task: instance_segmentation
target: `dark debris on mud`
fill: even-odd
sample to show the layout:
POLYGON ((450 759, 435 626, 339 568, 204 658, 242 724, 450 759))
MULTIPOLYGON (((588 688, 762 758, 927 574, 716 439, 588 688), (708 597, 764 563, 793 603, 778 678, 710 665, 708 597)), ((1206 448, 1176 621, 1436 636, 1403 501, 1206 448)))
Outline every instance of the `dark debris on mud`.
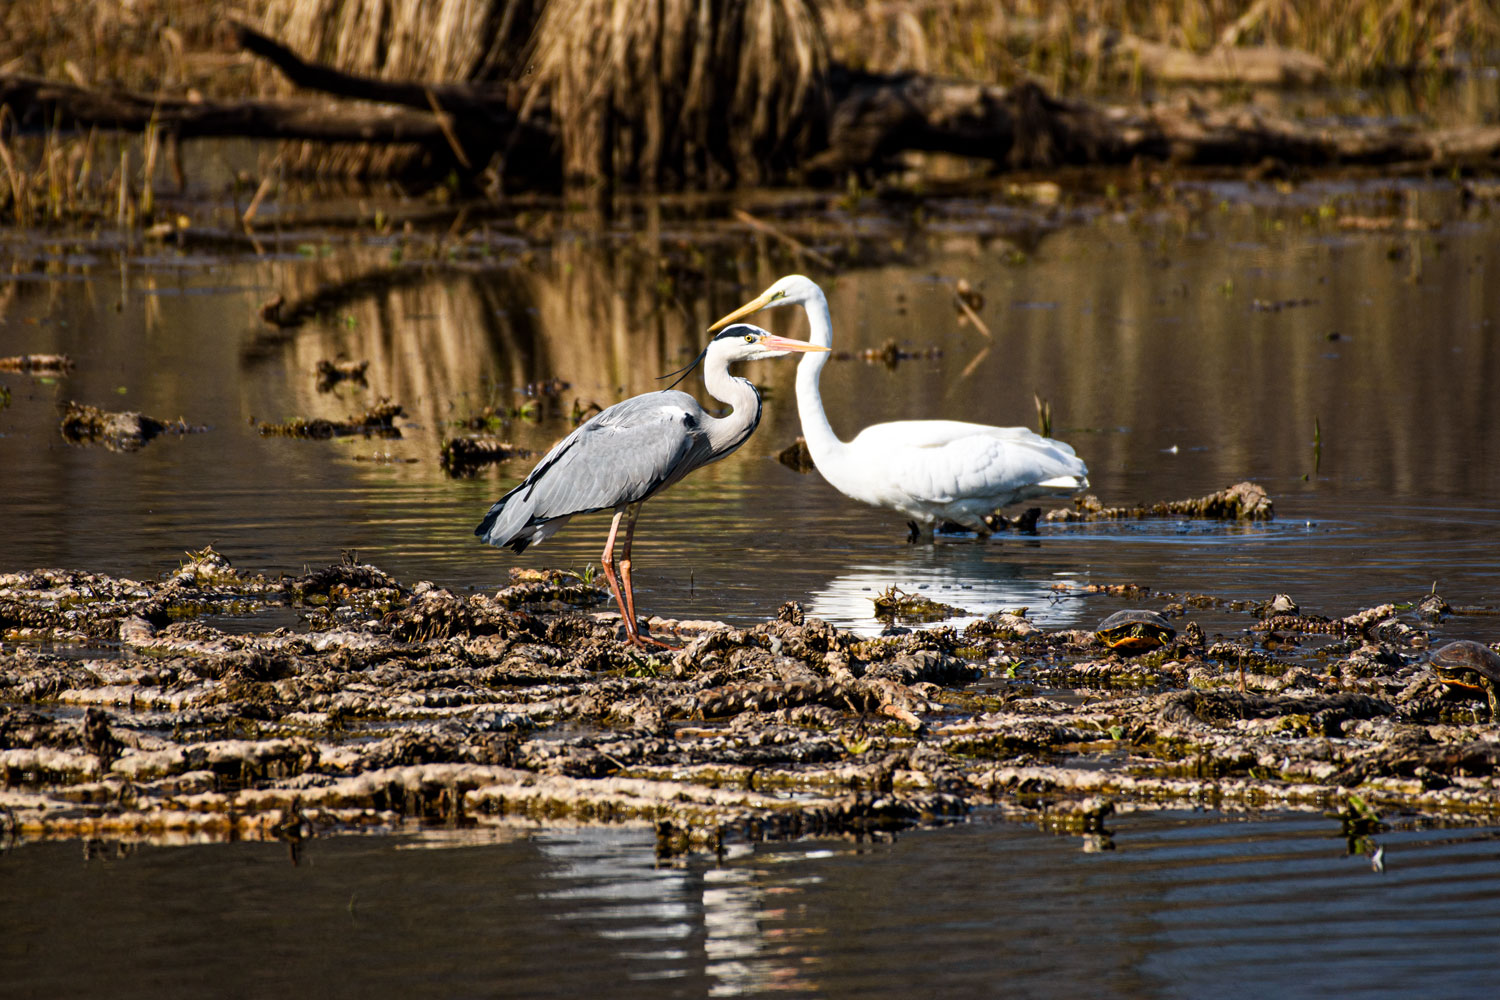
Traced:
POLYGON ((501 439, 483 436, 465 436, 448 439, 444 442, 440 455, 440 465, 447 474, 455 478, 471 476, 485 466, 519 458, 532 457, 532 452, 501 439))
POLYGON ((368 359, 360 360, 350 360, 344 359, 336 360, 320 359, 315 365, 316 387, 318 392, 325 393, 332 391, 336 386, 346 381, 361 387, 367 387, 368 359))
MULTIPOLYGON (((1491 822, 1500 811, 1494 788, 1500 734, 1481 696, 1442 684, 1426 662, 1439 623, 1389 604, 1326 620, 1267 605, 1239 636, 1207 640, 1195 622, 1182 623, 1158 650, 1126 656, 1108 649, 1091 630, 1044 630, 1019 613, 998 613, 968 626, 870 638, 837 629, 790 604, 756 627, 653 620, 652 632, 685 645, 647 655, 624 644, 615 617, 591 611, 607 594, 587 575, 519 570, 498 593, 459 595, 425 581, 408 586, 353 558, 294 578, 243 575, 209 548, 151 583, 65 569, 0 574, 0 827, 13 838, 291 839, 344 830, 390 831, 411 820, 475 825, 624 823, 653 825, 664 853, 717 849, 726 839, 869 834, 958 819, 973 807, 1000 804, 1055 828, 1087 830, 1107 811, 1186 807, 1343 809, 1354 795, 1374 810, 1491 822), (245 618, 286 605, 298 609, 307 627, 243 631, 245 618), (1286 652, 1270 636, 1315 635, 1322 646, 1286 652), (237 631, 216 628, 214 617, 233 614, 237 631)), ((1079 592, 1163 601, 1183 614, 1202 601, 1125 586, 1079 592)))
POLYGON ((207 431, 206 427, 189 424, 180 417, 174 421, 165 421, 133 411, 107 411, 75 401, 69 401, 64 404, 60 425, 60 431, 64 439, 73 444, 99 444, 112 451, 137 451, 157 436, 168 433, 175 434, 202 433, 207 431))
POLYGON ((0 357, 0 372, 16 372, 37 375, 53 375, 66 373, 74 367, 74 363, 70 356, 51 354, 27 354, 12 356, 0 357))
POLYGON ((1058 509, 1047 514, 1048 521, 1101 521, 1135 519, 1154 517, 1179 517, 1224 520, 1271 520, 1274 516, 1274 502, 1260 485, 1249 482, 1243 482, 1200 498, 1155 503, 1147 505, 1107 507, 1093 494, 1075 497, 1073 509, 1058 509))
POLYGON ((256 426, 261 436, 276 436, 297 438, 320 439, 358 435, 368 437, 401 438, 401 432, 394 422, 396 418, 404 415, 404 407, 382 398, 363 413, 338 421, 321 418, 295 418, 283 423, 261 423, 256 426))

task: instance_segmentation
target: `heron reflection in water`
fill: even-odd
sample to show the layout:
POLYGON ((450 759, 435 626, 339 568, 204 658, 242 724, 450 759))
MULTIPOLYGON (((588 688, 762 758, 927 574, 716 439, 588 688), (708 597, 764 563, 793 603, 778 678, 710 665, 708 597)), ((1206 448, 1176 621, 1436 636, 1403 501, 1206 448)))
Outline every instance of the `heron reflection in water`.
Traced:
MULTIPOLYGON (((843 494, 870 505, 896 510, 911 519, 913 541, 924 533, 930 538, 938 525, 949 521, 982 534, 991 533, 984 517, 1009 504, 1036 497, 1067 495, 1088 487, 1088 471, 1071 446, 1020 427, 1002 427, 948 420, 911 420, 874 424, 846 443, 832 430, 822 403, 819 381, 828 353, 807 356, 797 367, 797 398, 803 436, 818 473, 843 494)), ((760 295, 710 326, 712 332, 763 309, 802 304, 811 326, 810 340, 825 349, 831 348, 831 319, 826 298, 817 284, 803 275, 788 275, 775 282, 760 295)))
POLYGON ((707 392, 733 409, 727 417, 713 417, 689 394, 672 389, 638 395, 606 408, 553 447, 522 482, 493 505, 474 532, 483 541, 519 552, 554 535, 575 515, 613 509, 614 515, 601 559, 604 575, 621 613, 628 643, 637 646, 665 644, 641 635, 636 620, 632 582, 631 544, 641 504, 698 468, 728 456, 747 440, 761 419, 761 398, 750 381, 729 374, 728 365, 742 361, 780 357, 793 352, 826 352, 828 347, 781 337, 749 324, 724 325, 687 372, 701 360, 707 392), (615 546, 623 525, 622 551, 616 566, 615 546))

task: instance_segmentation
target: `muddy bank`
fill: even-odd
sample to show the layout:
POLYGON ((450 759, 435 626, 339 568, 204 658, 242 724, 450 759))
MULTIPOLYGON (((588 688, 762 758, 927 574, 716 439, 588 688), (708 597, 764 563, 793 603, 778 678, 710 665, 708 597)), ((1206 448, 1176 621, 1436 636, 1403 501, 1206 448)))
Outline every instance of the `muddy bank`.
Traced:
POLYGON ((1500 811, 1493 787, 1500 735, 1481 692, 1444 684, 1426 662, 1448 617, 1387 604, 1331 619, 1302 615, 1280 600, 1248 609, 1243 633, 1207 637, 1192 619, 1193 597, 1124 587, 1090 589, 1172 617, 1157 646, 1114 649, 1091 630, 1044 630, 1016 614, 997 614, 969 626, 864 638, 808 617, 792 602, 755 628, 653 619, 652 631, 683 646, 647 656, 624 645, 602 588, 585 575, 521 572, 499 593, 459 596, 426 581, 409 585, 352 560, 298 577, 245 576, 207 549, 155 582, 47 569, 0 576, 0 823, 10 838, 302 838, 345 829, 391 830, 406 818, 455 824, 654 824, 662 852, 713 849, 726 839, 871 832, 956 820, 977 805, 998 804, 1068 829, 1095 830, 1109 811, 1200 805, 1223 809, 1279 807, 1493 819, 1500 811), (257 615, 295 609, 300 627, 244 629, 257 615))

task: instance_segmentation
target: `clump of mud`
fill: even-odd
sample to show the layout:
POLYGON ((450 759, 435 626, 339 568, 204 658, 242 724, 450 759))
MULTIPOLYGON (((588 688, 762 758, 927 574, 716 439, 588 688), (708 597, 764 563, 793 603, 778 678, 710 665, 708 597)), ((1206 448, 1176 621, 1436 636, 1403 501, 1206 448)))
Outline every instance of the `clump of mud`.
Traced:
POLYGON ((92 406, 69 400, 65 405, 60 424, 60 431, 64 439, 73 444, 99 444, 112 451, 136 451, 162 433, 182 434, 207 432, 207 427, 189 424, 180 417, 174 421, 165 421, 132 411, 119 412, 102 410, 92 406))
POLYGON ((64 374, 75 366, 70 356, 46 354, 28 354, 15 356, 0 357, 0 371, 15 372, 43 375, 64 374))
POLYGON ((261 436, 280 436, 297 438, 326 439, 361 434, 367 437, 401 438, 401 430, 393 424, 396 418, 404 414, 403 407, 382 398, 363 414, 350 417, 342 421, 334 421, 322 418, 296 418, 283 423, 262 423, 257 426, 261 436))
POLYGON ((900 621, 911 622, 934 622, 969 615, 965 609, 935 601, 926 595, 919 593, 902 591, 893 585, 885 591, 876 596, 873 603, 876 617, 890 624, 900 621))
POLYGON ((1243 482, 1200 498, 1160 502, 1148 505, 1106 507, 1096 496, 1090 495, 1075 498, 1073 510, 1061 509, 1049 513, 1046 520, 1067 522, 1136 519, 1154 517, 1178 517, 1229 520, 1270 520, 1274 518, 1274 504, 1264 489, 1256 483, 1243 482))
POLYGON ((468 436, 449 439, 443 444, 439 463, 446 473, 456 478, 470 476, 484 466, 517 458, 531 457, 533 452, 497 438, 476 436, 468 436))
MULTIPOLYGON (((1246 630, 1209 640, 1191 619, 1159 632, 1161 647, 1123 656, 1089 630, 1044 630, 1019 611, 992 615, 968 626, 866 638, 808 617, 792 602, 754 628, 653 619, 651 632, 683 646, 649 654, 625 645, 603 589, 588 573, 519 572, 497 593, 457 594, 429 582, 404 583, 354 558, 291 578, 243 574, 208 548, 151 582, 56 568, 0 575, 0 818, 11 837, 298 838, 347 829, 392 830, 411 817, 461 824, 650 823, 664 852, 717 849, 727 839, 873 833, 958 819, 974 806, 998 804, 1060 829, 1096 830, 1110 811, 1183 807, 1361 809, 1493 821, 1500 731, 1481 694, 1443 684, 1426 660, 1441 624, 1390 604, 1319 620, 1277 600, 1246 608, 1246 630), (245 621, 272 612, 280 626, 246 630, 245 621), (303 625, 285 627, 288 608, 303 625)), ((1213 600, 1127 586, 1078 588, 1076 600, 1161 600, 1164 613, 1182 619, 1213 600)))
POLYGON ((324 393, 330 392, 339 384, 346 381, 362 386, 367 386, 366 375, 369 364, 369 360, 334 360, 320 359, 315 366, 316 384, 317 391, 324 393))
POLYGON ((792 444, 778 452, 777 459, 781 464, 797 472, 805 474, 814 471, 816 467, 804 438, 798 435, 792 444))

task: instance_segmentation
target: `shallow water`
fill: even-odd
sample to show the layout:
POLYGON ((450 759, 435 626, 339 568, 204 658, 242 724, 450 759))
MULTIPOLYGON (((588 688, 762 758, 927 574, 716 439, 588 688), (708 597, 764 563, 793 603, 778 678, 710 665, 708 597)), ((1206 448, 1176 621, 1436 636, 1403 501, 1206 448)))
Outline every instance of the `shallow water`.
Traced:
POLYGON ((1193 812, 1118 815, 1109 822, 1112 847, 980 817, 962 826, 908 833, 891 843, 808 842, 736 848, 721 862, 699 856, 679 866, 657 867, 649 831, 432 832, 391 838, 337 838, 309 843, 294 866, 283 844, 141 847, 123 854, 106 845, 34 844, 0 856, 0 880, 11 916, 0 949, 8 996, 105 995, 122 998, 174 995, 442 996, 683 997, 795 994, 837 997, 981 996, 1198 997, 1471 997, 1489 995, 1500 963, 1500 829, 1395 829, 1376 836, 1383 872, 1363 853, 1350 854, 1335 819, 1287 814, 1235 817, 1193 812))
MULTIPOLYGON (((1377 600, 1409 600, 1436 586, 1453 605, 1499 606, 1500 442, 1491 389, 1500 379, 1494 320, 1500 313, 1500 225, 1446 184, 1305 187, 1287 195, 1236 185, 1203 185, 1149 211, 1064 213, 1049 227, 1021 226, 979 200, 945 202, 907 244, 903 263, 848 269, 828 285, 840 350, 877 348, 887 341, 942 355, 888 367, 846 358, 823 376, 826 406, 842 434, 884 418, 959 416, 1003 424, 1034 423, 1033 395, 1051 401, 1056 431, 1089 462, 1093 491, 1112 505, 1196 496, 1251 478, 1276 498, 1277 521, 1253 526, 1164 521, 1044 527, 1039 537, 952 538, 910 547, 901 518, 848 501, 819 479, 787 470, 772 457, 797 434, 791 359, 746 367, 767 394, 764 424, 744 449, 647 504, 638 535, 636 578, 643 609, 663 616, 756 622, 790 598, 843 625, 877 629, 868 598, 889 586, 928 590, 974 614, 1023 605, 1046 624, 1087 622, 1112 609, 1098 600, 1057 599, 1058 583, 1127 583, 1248 600, 1287 590, 1309 611, 1340 615, 1377 600), (947 283, 962 276, 983 290, 992 340, 959 323, 947 283), (1377 214, 1429 228, 1375 232, 1339 227, 1333 219, 1377 214)), ((310 236, 264 258, 202 251, 133 255, 10 234, 11 279, 0 302, 0 353, 68 352, 79 367, 57 380, 0 375, 14 395, 0 418, 7 532, 0 540, 0 570, 59 565, 150 577, 174 566, 184 550, 211 544, 245 571, 296 572, 351 551, 408 581, 425 578, 453 588, 498 586, 513 565, 580 567, 597 560, 608 519, 587 517, 520 558, 478 544, 471 527, 533 461, 521 458, 456 481, 438 467, 439 444, 482 405, 527 406, 526 383, 560 377, 572 387, 498 433, 539 453, 568 431, 571 402, 611 404, 689 356, 708 322, 798 263, 761 244, 754 259, 720 251, 700 293, 678 292, 647 257, 674 240, 558 243, 549 255, 486 252, 410 262, 383 243, 310 236), (133 455, 63 443, 55 409, 66 398, 209 426, 208 433, 159 439, 133 455), (381 396, 406 407, 401 440, 261 438, 251 422, 353 415, 381 396), (370 360, 369 386, 315 390, 314 363, 339 356, 370 360), (306 325, 282 331, 261 322, 257 308, 274 294, 325 303, 306 325)), ((801 316, 787 309, 760 316, 781 333, 802 333, 801 316)), ((1463 620, 1475 638, 1500 639, 1500 617, 1463 620)), ((882 241, 889 220, 864 225, 868 242, 882 241)))

